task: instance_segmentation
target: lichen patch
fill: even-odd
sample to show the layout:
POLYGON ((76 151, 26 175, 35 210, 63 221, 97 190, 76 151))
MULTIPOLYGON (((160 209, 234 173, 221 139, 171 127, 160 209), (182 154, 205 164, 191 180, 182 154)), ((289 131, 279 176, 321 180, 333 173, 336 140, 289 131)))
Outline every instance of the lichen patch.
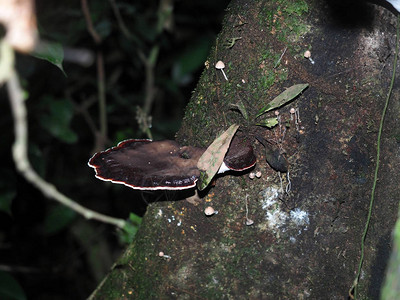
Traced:
POLYGON ((290 227, 298 230, 299 235, 303 230, 307 230, 309 223, 309 216, 308 212, 304 211, 299 208, 295 208, 290 211, 286 211, 282 209, 279 198, 278 187, 271 186, 263 190, 260 194, 262 198, 261 203, 261 207, 265 212, 265 216, 266 224, 260 224, 261 227, 266 227, 273 232, 278 236, 282 233, 287 231, 290 227))

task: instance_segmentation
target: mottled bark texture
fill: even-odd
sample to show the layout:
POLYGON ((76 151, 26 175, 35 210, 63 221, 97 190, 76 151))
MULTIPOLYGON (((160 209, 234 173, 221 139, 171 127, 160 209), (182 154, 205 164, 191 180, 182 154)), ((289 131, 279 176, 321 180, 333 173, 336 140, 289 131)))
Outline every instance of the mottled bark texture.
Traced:
MULTIPOLYGON (((251 180, 247 174, 232 174, 217 178, 211 187, 197 199, 185 199, 186 195, 176 194, 166 200, 150 204, 141 227, 134 241, 119 260, 94 295, 96 299, 286 299, 347 299, 359 263, 361 238, 367 216, 375 162, 377 132, 381 113, 388 90, 394 60, 396 16, 386 8, 363 2, 295 0, 255 1, 249 0, 234 0, 228 8, 222 29, 211 52, 200 80, 188 106, 177 140, 182 144, 205 147, 210 144, 217 135, 234 123, 241 124, 239 133, 252 141, 257 157, 256 171, 261 171, 262 177, 251 180), (271 130, 252 125, 254 117, 263 106, 285 89, 297 83, 309 83, 309 88, 293 102, 279 110, 282 125, 271 130), (291 187, 290 193, 280 192, 280 175, 266 164, 264 147, 255 139, 256 134, 270 141, 272 146, 284 151, 289 164, 291 187), (249 116, 249 122, 230 105, 243 102, 249 116), (213 65, 219 60, 224 60, 228 82, 213 65), (210 205, 219 213, 209 217, 204 216, 203 209, 210 205), (313 63, 302 55, 309 49, 313 63), (246 214, 255 224, 246 226, 246 214), (298 110, 298 117, 289 112, 292 107, 298 110), (160 250, 169 256, 159 257, 160 250)), ((366 241, 366 254, 360 281, 359 298, 378 299, 391 243, 391 231, 395 221, 399 198, 400 136, 399 80, 397 79, 384 126, 381 164, 371 224, 366 241)), ((281 174, 284 190, 288 183, 286 174, 281 174)))

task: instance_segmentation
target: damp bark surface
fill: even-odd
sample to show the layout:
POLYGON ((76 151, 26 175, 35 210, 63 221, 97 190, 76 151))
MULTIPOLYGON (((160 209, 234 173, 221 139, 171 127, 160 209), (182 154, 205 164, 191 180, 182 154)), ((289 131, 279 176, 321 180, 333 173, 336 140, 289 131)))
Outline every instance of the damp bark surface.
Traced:
MULTIPOLYGON (((181 130, 177 134, 177 141, 185 145, 206 147, 224 130, 234 123, 240 124, 239 133, 249 139, 255 148, 257 163, 253 171, 261 171, 261 178, 250 179, 247 173, 225 175, 217 178, 207 190, 196 197, 193 190, 182 193, 169 193, 166 200, 150 203, 136 238, 91 297, 97 299, 346 299, 353 283, 360 259, 361 238, 367 217, 376 158, 376 138, 381 114, 391 78, 395 50, 396 16, 386 8, 364 3, 287 0, 266 1, 234 0, 227 9, 222 31, 216 41, 186 112, 181 130), (281 124, 271 129, 253 125, 273 116, 273 112, 255 119, 258 111, 286 88, 299 83, 308 83, 309 87, 295 100, 279 109, 281 124), (287 173, 279 174, 268 166, 265 157, 265 148, 254 138, 260 135, 284 154, 289 164, 289 183, 287 173), (228 82, 214 66, 218 60, 224 61, 228 82), (240 101, 247 110, 248 121, 239 111, 231 108, 240 101), (210 205, 219 213, 206 217, 202 211, 210 205), (313 63, 302 55, 310 50, 313 63), (298 110, 296 114, 289 113, 291 108, 298 110), (255 222, 251 225, 245 225, 248 219, 255 222)), ((391 247, 391 231, 395 222, 399 196, 400 138, 399 117, 400 113, 399 86, 397 78, 384 126, 381 153, 381 165, 370 227, 366 239, 365 257, 359 287, 359 299, 378 299, 391 247)))

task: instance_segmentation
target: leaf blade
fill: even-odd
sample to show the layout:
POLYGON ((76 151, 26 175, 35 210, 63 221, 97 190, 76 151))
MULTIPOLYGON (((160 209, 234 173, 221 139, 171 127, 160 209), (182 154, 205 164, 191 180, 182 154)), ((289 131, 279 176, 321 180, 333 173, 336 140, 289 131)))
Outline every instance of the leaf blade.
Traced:
POLYGON ((242 101, 240 99, 238 102, 234 104, 230 104, 232 110, 233 109, 237 109, 242 115, 246 121, 250 120, 248 118, 248 114, 246 109, 242 101))
POLYGON ((297 84, 290 87, 284 91, 276 97, 265 106, 257 113, 256 118, 269 111, 280 107, 286 104, 295 98, 305 90, 309 85, 310 84, 297 84))
POLYGON ((274 118, 270 118, 263 120, 255 125, 260 126, 271 128, 272 128, 278 124, 278 121, 276 117, 272 117, 274 118))
POLYGON ((41 41, 37 46, 31 54, 33 56, 40 59, 45 60, 46 60, 59 68, 64 75, 66 78, 67 76, 62 65, 64 58, 64 53, 63 46, 59 43, 51 42, 47 42, 41 41))
POLYGON ((214 176, 218 171, 222 163, 231 141, 236 132, 240 125, 232 124, 228 129, 215 139, 211 145, 209 146, 200 158, 197 164, 197 166, 200 171, 200 176, 197 185, 200 191, 206 188, 211 181, 214 176))

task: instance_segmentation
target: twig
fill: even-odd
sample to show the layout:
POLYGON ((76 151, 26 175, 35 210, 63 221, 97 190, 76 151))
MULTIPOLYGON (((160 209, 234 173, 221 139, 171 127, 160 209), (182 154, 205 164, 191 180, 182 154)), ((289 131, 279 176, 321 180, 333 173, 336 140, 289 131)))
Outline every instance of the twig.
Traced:
POLYGON ((287 174, 287 180, 288 182, 285 189, 287 195, 289 195, 289 194, 291 190, 291 183, 289 171, 288 169, 287 174))
POLYGON ((100 44, 102 40, 100 36, 96 31, 94 28, 91 18, 89 8, 87 1, 88 0, 81 0, 81 5, 82 9, 89 32, 96 43, 96 44, 100 44))
MULTIPOLYGON (((104 144, 106 143, 108 134, 107 123, 106 101, 106 97, 104 61, 102 52, 99 50, 96 55, 97 65, 97 81, 98 91, 99 113, 99 124, 100 130, 95 136, 95 152, 99 151, 104 148, 104 144)), ((102 38, 95 30, 92 22, 89 8, 87 0, 81 0, 81 5, 87 26, 88 30, 96 44, 98 45, 102 42, 102 38)))
MULTIPOLYGON (((143 52, 139 50, 138 53, 140 59, 143 63, 145 68, 145 98, 143 107, 142 111, 143 115, 143 120, 151 120, 150 114, 153 104, 157 90, 155 86, 154 71, 155 64, 157 60, 159 50, 159 46, 155 45, 151 50, 147 58, 143 52)), ((146 132, 149 138, 152 139, 150 128, 151 128, 151 124, 143 123, 144 124, 139 123, 139 125, 143 127, 143 132, 146 132)))
POLYGON ((115 16, 117 20, 118 25, 120 28, 122 32, 128 39, 132 40, 134 39, 134 35, 132 34, 131 33, 128 28, 125 24, 115 1, 116 0, 109 0, 115 16))
POLYGON ((248 226, 252 225, 253 223, 254 225, 254 221, 248 218, 248 195, 246 195, 245 200, 246 216, 246 220, 245 224, 248 226))
MULTIPOLYGON (((143 107, 137 110, 137 120, 142 131, 146 134, 148 138, 152 139, 151 129, 151 115, 150 115, 157 91, 155 84, 155 65, 158 59, 159 45, 155 44, 151 49, 147 56, 139 49, 137 53, 145 68, 145 97, 143 107)), ((135 36, 130 32, 121 15, 115 0, 109 0, 119 27, 124 35, 130 40, 136 41, 135 36)), ((158 14, 159 18, 158 23, 164 26, 158 26, 157 33, 161 33, 164 27, 166 20, 161 19, 164 16, 168 6, 165 6, 166 2, 168 4, 170 2, 160 1, 160 5, 159 10, 163 12, 158 14)))
POLYGON ((125 220, 115 218, 104 215, 88 209, 80 205, 57 190, 56 187, 47 182, 37 174, 33 168, 32 168, 27 155, 28 149, 27 142, 28 138, 27 113, 22 91, 18 77, 15 70, 13 68, 7 83, 7 88, 11 106, 14 121, 15 139, 12 149, 13 158, 18 171, 24 176, 26 180, 33 184, 37 188, 47 197, 51 198, 57 201, 82 215, 87 219, 93 219, 117 226, 118 227, 123 228, 126 224, 125 220))
POLYGON ((100 50, 97 54, 97 84, 98 88, 99 108, 99 113, 100 133, 96 141, 96 151, 103 149, 104 145, 107 140, 108 132, 107 126, 108 120, 107 122, 106 99, 105 76, 103 55, 100 50))
POLYGON ((89 99, 83 100, 83 104, 79 104, 74 101, 70 95, 67 95, 68 99, 73 103, 75 111, 80 114, 82 115, 88 126, 94 136, 97 134, 97 129, 95 123, 92 118, 88 111, 88 107, 96 101, 94 96, 90 97, 89 99))
POLYGON ((150 52, 148 57, 145 56, 143 52, 139 51, 138 54, 145 67, 146 83, 145 86, 145 102, 143 108, 144 113, 147 115, 149 114, 155 97, 156 91, 154 77, 154 67, 157 60, 159 47, 154 45, 150 52))
POLYGON ((286 47, 280 57, 276 63, 274 67, 274 69, 279 65, 283 57, 287 50, 287 47, 286 47))
POLYGON ((248 205, 247 201, 248 195, 246 195, 245 201, 246 215, 246 221, 248 218, 248 205))
POLYGON ((280 170, 279 172, 278 170, 278 174, 280 181, 280 187, 279 192, 282 193, 283 193, 283 180, 281 174, 280 170))
POLYGON ((149 139, 151 140, 153 139, 150 128, 151 128, 152 117, 144 112, 141 107, 137 106, 136 115, 136 119, 138 123, 139 127, 142 131, 142 132, 146 134, 149 139))

